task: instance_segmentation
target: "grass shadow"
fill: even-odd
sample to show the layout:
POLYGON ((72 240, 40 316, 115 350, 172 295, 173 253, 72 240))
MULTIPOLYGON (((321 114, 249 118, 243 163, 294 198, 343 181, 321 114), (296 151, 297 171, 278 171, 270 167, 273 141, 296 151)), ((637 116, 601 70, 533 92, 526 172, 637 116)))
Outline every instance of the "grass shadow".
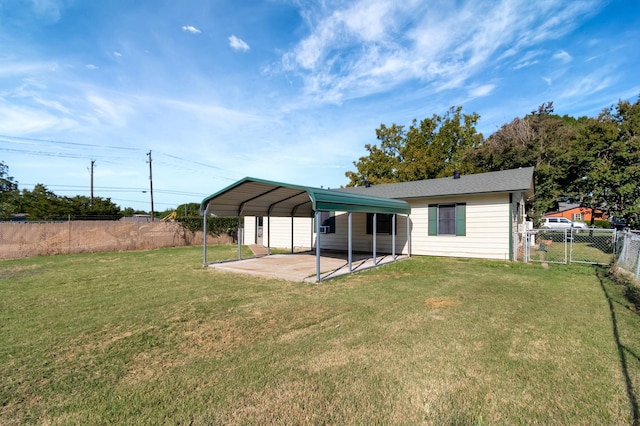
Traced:
POLYGON ((610 310, 613 334, 617 349, 620 362, 621 371, 625 381, 626 391, 633 417, 633 426, 640 426, 640 410, 639 410, 637 397, 629 373, 627 361, 627 352, 638 360, 638 355, 622 344, 619 333, 614 305, 614 301, 609 294, 604 283, 602 272, 596 269, 596 275, 608 303, 610 310))

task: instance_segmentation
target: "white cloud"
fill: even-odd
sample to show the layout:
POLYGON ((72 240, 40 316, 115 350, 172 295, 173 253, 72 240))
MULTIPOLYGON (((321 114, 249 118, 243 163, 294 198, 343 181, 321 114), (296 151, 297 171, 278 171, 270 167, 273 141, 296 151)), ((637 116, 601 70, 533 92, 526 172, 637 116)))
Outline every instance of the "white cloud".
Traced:
POLYGON ((483 97, 488 95, 491 94, 496 87, 496 85, 492 84, 487 84, 480 86, 470 89, 469 92, 470 96, 475 97, 483 97))
POLYGON ((239 38, 234 35, 232 35, 228 38, 230 47, 237 51, 247 51, 251 48, 250 47, 246 42, 239 38))
POLYGON ((54 62, 20 62, 16 61, 11 58, 1 58, 4 60, 0 60, 0 76, 4 77, 11 76, 17 76, 30 75, 54 72, 59 69, 59 65, 54 62))
POLYGON ((544 52, 541 50, 535 50, 531 51, 527 51, 520 59, 518 59, 512 69, 516 70, 531 66, 539 63, 538 57, 540 57, 544 52))
POLYGON ((200 34, 201 32, 199 29, 193 26, 189 25, 185 26, 183 26, 182 29, 183 31, 192 33, 193 34, 200 34))
POLYGON ((577 79, 567 86, 565 91, 558 96, 561 99, 578 97, 579 98, 585 98, 603 90, 612 85, 614 81, 611 77, 606 76, 606 72, 599 72, 586 76, 581 79, 577 79))
POLYGON ((132 113, 132 109, 128 105, 121 103, 117 103, 103 97, 93 94, 89 94, 86 99, 91 106, 96 117, 100 120, 109 122, 109 124, 119 126, 126 124, 128 116, 132 113))
POLYGON ((88 69, 93 70, 99 69, 99 67, 93 64, 87 64, 84 66, 88 69))
POLYGON ((61 118, 40 108, 21 107, 12 104, 8 105, 0 102, 0 127, 6 133, 12 135, 26 135, 41 131, 62 131, 76 127, 78 123, 73 120, 65 117, 61 118))
POLYGON ((565 51, 560 51, 553 55, 553 59, 559 60, 562 62, 567 63, 572 61, 573 59, 571 55, 565 51))
POLYGON ((32 9, 38 19, 44 20, 50 23, 54 23, 58 21, 61 17, 61 13, 59 3, 61 3, 57 0, 32 0, 32 9))
MULTIPOLYGON (((347 8, 330 10, 304 9, 301 13, 310 28, 309 35, 282 56, 282 71, 297 72, 303 79, 306 93, 315 101, 338 102, 381 92, 412 80, 421 80, 439 90, 462 87, 469 78, 489 66, 501 66, 500 62, 516 56, 523 55, 512 67, 516 69, 528 67, 537 63, 542 52, 538 47, 541 42, 558 37, 572 30, 583 16, 596 13, 600 7, 597 0, 579 4, 554 2, 545 3, 505 0, 490 5, 482 2, 463 2, 455 6, 447 2, 437 3, 415 1, 399 2, 392 0, 359 0, 347 8)), ((566 52, 557 57, 565 62, 571 58, 566 52)))
POLYGON ((116 51, 114 51, 113 54, 114 56, 121 57, 122 55, 120 52, 116 51))

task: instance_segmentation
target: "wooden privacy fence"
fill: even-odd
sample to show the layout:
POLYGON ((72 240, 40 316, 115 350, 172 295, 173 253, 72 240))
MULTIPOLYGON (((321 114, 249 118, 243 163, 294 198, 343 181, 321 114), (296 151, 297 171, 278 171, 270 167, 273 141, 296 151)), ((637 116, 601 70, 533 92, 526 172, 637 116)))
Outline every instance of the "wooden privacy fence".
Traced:
MULTIPOLYGON (((137 250, 196 245, 203 244, 202 231, 192 232, 184 228, 177 222, 94 221, 68 221, 64 222, 0 222, 0 259, 20 258, 41 255, 137 250)), ((208 236, 207 241, 211 244, 221 243, 225 244, 233 242, 230 237, 225 235, 217 237, 208 236)))

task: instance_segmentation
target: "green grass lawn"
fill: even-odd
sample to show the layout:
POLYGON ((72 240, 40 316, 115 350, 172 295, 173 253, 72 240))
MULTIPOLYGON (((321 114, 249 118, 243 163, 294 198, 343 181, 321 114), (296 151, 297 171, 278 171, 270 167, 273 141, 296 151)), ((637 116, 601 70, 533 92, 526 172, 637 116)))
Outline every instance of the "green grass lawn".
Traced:
MULTIPOLYGON (((637 421, 640 386, 640 317, 633 312, 617 286, 603 277, 606 271, 587 265, 548 265, 440 258, 417 257, 382 268, 318 284, 305 284, 231 274, 202 268, 200 248, 42 257, 0 262, 0 424, 359 424, 632 424, 637 421)), ((208 260, 235 258, 237 248, 210 247, 208 260)))

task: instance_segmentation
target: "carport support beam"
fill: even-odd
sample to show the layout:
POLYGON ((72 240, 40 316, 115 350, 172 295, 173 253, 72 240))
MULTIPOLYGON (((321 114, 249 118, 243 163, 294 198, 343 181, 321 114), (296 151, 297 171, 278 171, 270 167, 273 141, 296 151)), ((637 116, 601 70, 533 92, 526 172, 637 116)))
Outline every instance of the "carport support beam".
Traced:
POLYGON ((320 273, 321 269, 320 260, 320 252, 321 254, 320 247, 320 211, 315 211, 315 220, 316 242, 316 276, 318 284, 321 280, 320 273))
POLYGON ((207 212, 206 209, 203 215, 203 266, 207 267, 207 212))
POLYGON ((395 262, 396 258, 396 216, 395 212, 392 216, 392 258, 395 262))
POLYGON ((348 212, 348 269, 351 274, 352 270, 352 262, 353 258, 352 253, 352 212, 348 212))
POLYGON ((294 251, 294 218, 292 215, 291 220, 291 252, 293 255, 294 251))
POLYGON ((373 216, 373 265, 376 266, 377 262, 376 263, 377 239, 377 213, 374 213, 373 216))
POLYGON ((270 239, 271 230, 270 221, 270 215, 268 215, 267 218, 267 255, 271 255, 271 253, 270 248, 271 250, 270 239))
POLYGON ((407 244, 407 249, 409 257, 411 257, 411 249, 412 251, 411 244, 411 231, 410 216, 411 215, 407 214, 406 219, 406 224, 407 244))
POLYGON ((242 258, 241 247, 241 237, 242 233, 241 224, 241 218, 242 217, 238 216, 237 227, 237 231, 238 251, 238 260, 241 260, 242 258))

